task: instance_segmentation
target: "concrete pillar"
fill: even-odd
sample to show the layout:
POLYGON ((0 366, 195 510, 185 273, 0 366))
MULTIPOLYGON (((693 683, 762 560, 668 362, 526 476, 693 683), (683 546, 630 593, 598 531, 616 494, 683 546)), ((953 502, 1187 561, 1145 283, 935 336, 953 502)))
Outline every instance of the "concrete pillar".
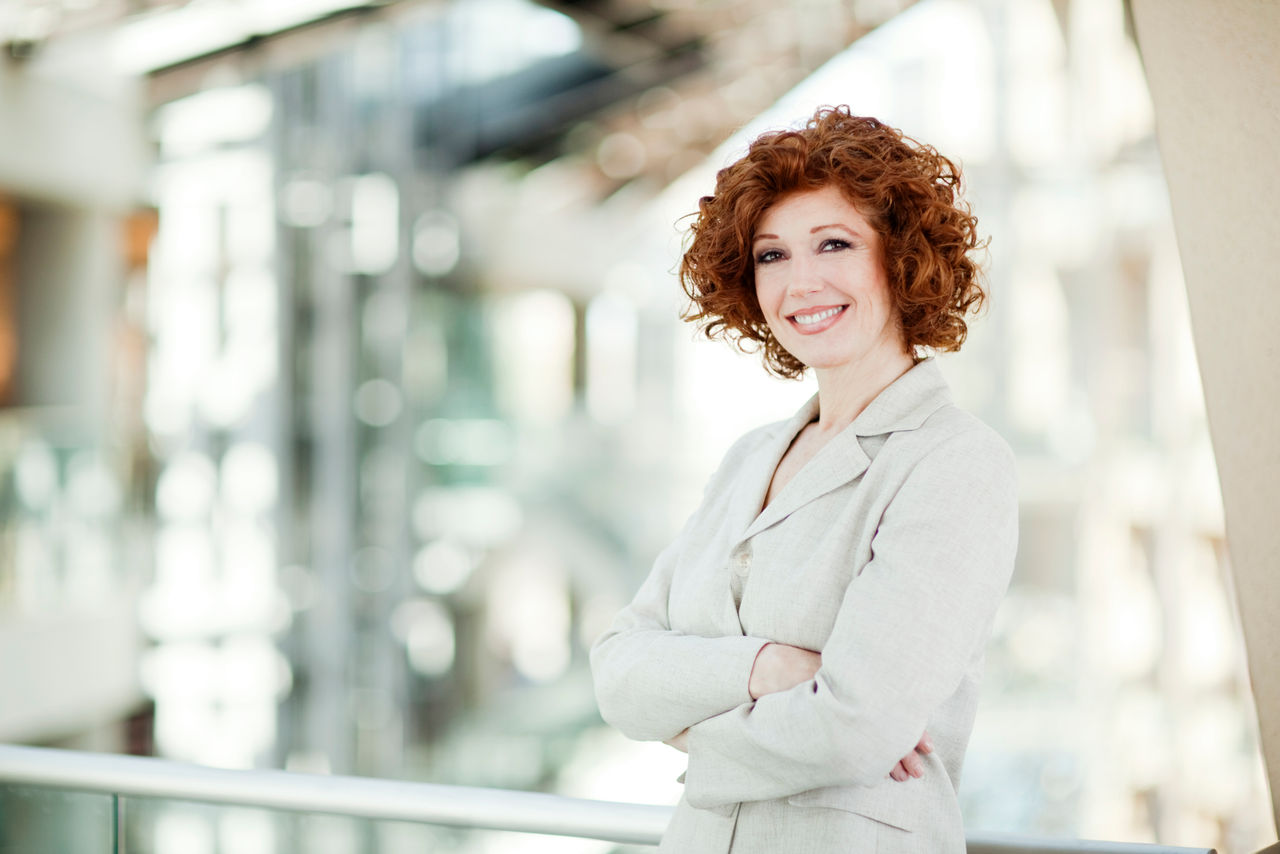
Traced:
POLYGON ((1280 49, 1280 4, 1263 0, 1131 0, 1132 13, 1155 108, 1157 134, 1168 181, 1177 236, 1187 285, 1192 324, 1223 495, 1234 585, 1247 648, 1248 662, 1275 817, 1280 821, 1280 368, 1280 49))

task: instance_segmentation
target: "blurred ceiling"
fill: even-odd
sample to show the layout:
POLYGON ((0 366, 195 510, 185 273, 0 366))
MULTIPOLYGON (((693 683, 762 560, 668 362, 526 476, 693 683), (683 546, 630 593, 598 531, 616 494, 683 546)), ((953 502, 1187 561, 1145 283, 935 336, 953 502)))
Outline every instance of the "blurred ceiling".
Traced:
MULTIPOLYGON (((474 157, 498 154, 540 162, 567 157, 581 162, 603 195, 637 179, 662 186, 704 158, 716 145, 857 38, 912 4, 913 0, 535 0, 572 19, 582 32, 581 47, 557 66, 532 75, 533 68, 490 83, 489 101, 507 109, 488 109, 474 157), (506 101, 494 100, 493 92, 505 93, 506 101)), ((109 41, 119 71, 147 76, 152 103, 164 103, 208 86, 211 72, 235 68, 242 80, 267 67, 281 67, 335 48, 365 26, 403 23, 450 7, 448 0, 5 0, 0 3, 0 44, 11 63, 24 63, 50 42, 96 38, 109 41)), ((452 0, 455 7, 480 0, 452 0)))
POLYGON ((910 5, 914 0, 871 2, 852 0, 583 0, 539 0, 545 5, 572 17, 582 28, 586 44, 613 65, 617 97, 599 106, 592 117, 591 132, 572 150, 590 146, 604 178, 622 182, 641 173, 662 186, 699 162, 730 135, 855 40, 910 5))

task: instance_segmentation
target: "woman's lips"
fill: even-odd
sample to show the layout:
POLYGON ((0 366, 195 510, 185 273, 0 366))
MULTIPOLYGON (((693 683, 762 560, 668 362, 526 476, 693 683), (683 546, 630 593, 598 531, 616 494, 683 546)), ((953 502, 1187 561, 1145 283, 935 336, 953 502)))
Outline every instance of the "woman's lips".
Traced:
POLYGON ((821 306, 802 310, 788 315, 788 319, 796 330, 802 334, 817 334, 829 328, 839 320, 848 307, 847 305, 838 305, 834 306, 821 306))

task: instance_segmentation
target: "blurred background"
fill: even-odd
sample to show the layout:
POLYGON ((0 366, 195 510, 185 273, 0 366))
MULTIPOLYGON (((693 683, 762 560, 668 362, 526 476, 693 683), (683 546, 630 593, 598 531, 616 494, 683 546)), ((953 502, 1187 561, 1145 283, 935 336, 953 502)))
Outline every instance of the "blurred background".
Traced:
MULTIPOLYGON (((801 122, 820 104, 850 104, 960 161, 989 247, 990 305, 961 353, 940 360, 959 402, 998 429, 1019 453, 1023 522, 1018 566, 990 648, 987 679, 961 791, 970 828, 1255 850, 1275 838, 1229 575, 1220 497, 1149 97, 1122 0, 221 0, 0 0, 0 741, 164 756, 231 768, 288 768, 673 804, 684 756, 661 745, 629 743, 598 719, 585 653, 690 511, 723 450, 745 429, 787 416, 815 389, 766 377, 756 357, 693 338, 675 277, 684 217, 757 132, 801 122)), ((136 810, 136 849, 195 854, 288 851, 612 852, 613 844, 297 818, 168 803, 136 810)))

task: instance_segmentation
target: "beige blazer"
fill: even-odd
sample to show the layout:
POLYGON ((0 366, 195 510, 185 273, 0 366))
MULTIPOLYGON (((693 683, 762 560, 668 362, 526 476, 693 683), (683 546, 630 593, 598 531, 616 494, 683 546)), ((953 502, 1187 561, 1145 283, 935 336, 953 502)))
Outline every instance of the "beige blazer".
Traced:
POLYGON ((659 850, 692 854, 823 854, 827 852, 964 852, 963 831, 956 796, 961 764, 973 722, 986 642, 1012 570, 1017 538, 1017 500, 1013 457, 1005 441, 984 424, 956 407, 933 359, 918 364, 883 391, 848 428, 829 442, 760 512, 775 467, 800 429, 818 415, 815 397, 790 420, 751 431, 734 444, 706 488, 703 502, 671 545, 660 554, 646 582, 590 652, 598 702, 605 720, 635 740, 664 740, 690 728, 685 791, 659 850), (823 665, 812 682, 752 701, 746 688, 755 655, 770 640, 821 651, 823 665), (887 775, 927 729, 936 745, 923 778, 898 783, 887 775), (730 592, 733 572, 744 580, 740 608, 730 592))

